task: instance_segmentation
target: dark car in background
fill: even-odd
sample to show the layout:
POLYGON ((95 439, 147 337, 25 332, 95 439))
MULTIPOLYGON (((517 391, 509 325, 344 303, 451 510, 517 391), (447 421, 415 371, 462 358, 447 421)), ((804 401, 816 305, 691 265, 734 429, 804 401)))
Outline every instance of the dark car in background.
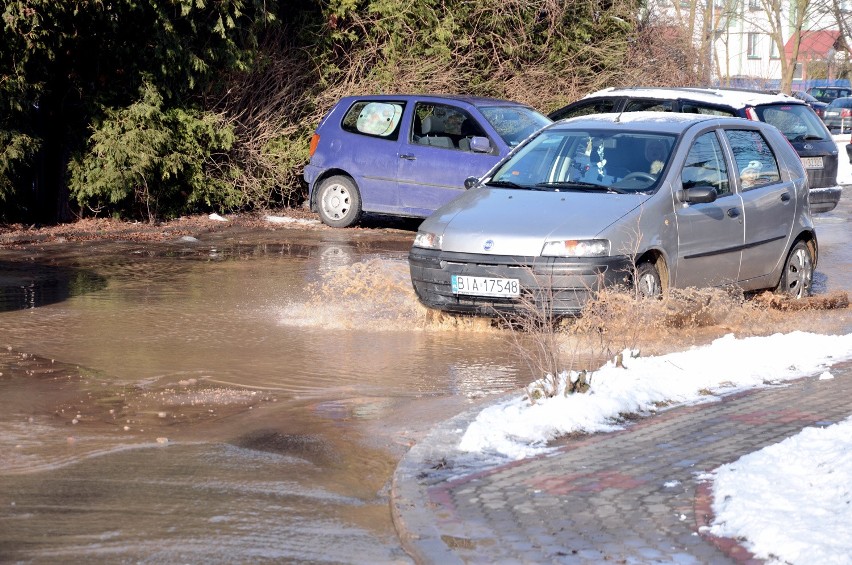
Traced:
POLYGON ((838 148, 825 125, 808 104, 792 96, 747 90, 696 88, 609 88, 591 94, 550 114, 551 119, 558 120, 575 116, 607 112, 662 111, 739 117, 771 124, 782 132, 799 155, 808 173, 811 211, 815 213, 833 211, 840 199, 842 187, 837 184, 838 160, 838 148))
POLYGON ((828 106, 824 113, 823 120, 831 133, 847 133, 852 130, 852 96, 835 98, 828 106))
POLYGON ((820 118, 822 118, 825 110, 828 105, 829 104, 818 100, 811 95, 804 91, 792 91, 791 95, 809 105, 820 118))
POLYGON ((356 223, 364 212, 412 217, 426 217, 439 207, 463 192, 465 178, 483 175, 515 146, 552 121, 530 107, 511 101, 460 96, 400 95, 351 96, 341 99, 320 122, 310 143, 310 160, 303 173, 309 192, 309 204, 325 224, 335 227, 347 227, 356 223))
POLYGON ((829 103, 836 98, 852 96, 852 88, 846 87, 822 86, 824 87, 812 87, 807 89, 807 93, 822 102, 829 103))

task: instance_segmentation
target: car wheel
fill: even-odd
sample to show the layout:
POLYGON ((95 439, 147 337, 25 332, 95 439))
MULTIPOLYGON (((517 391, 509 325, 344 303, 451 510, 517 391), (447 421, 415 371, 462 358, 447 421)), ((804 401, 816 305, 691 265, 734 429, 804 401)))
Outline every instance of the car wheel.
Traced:
POLYGON ((799 241, 790 251, 785 262, 780 281, 776 291, 796 299, 802 298, 810 295, 814 269, 812 252, 805 242, 799 241))
POLYGON ((662 294, 662 287, 659 272, 656 266, 652 263, 647 261, 642 263, 637 267, 636 274, 636 289, 639 296, 645 298, 659 298, 662 294))
POLYGON ((357 222, 361 214, 361 198, 357 187, 351 178, 343 176, 334 176, 326 179, 320 184, 318 195, 318 211, 322 222, 332 227, 342 228, 351 226, 357 222))

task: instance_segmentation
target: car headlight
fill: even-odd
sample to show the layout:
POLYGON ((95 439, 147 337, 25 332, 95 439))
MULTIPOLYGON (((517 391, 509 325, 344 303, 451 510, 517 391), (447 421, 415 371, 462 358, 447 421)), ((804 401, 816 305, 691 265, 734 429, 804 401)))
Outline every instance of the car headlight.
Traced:
POLYGON ((565 240, 549 241, 544 244, 542 251, 542 256, 555 257, 600 257, 609 256, 610 252, 610 240, 600 239, 593 240, 565 240))
POLYGON ((440 235, 428 232, 418 232, 415 237, 413 245, 416 247, 427 249, 433 249, 440 250, 442 245, 442 236, 440 235))

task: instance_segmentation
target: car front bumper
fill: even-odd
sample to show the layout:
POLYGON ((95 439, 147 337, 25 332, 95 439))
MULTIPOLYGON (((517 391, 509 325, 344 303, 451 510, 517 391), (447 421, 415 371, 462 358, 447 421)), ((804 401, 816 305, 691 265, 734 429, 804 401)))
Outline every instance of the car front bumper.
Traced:
POLYGON ((598 288, 629 282, 631 275, 631 260, 626 256, 586 258, 519 257, 445 252, 413 247, 408 257, 412 283, 418 299, 427 307, 451 312, 493 316, 502 313, 520 313, 533 307, 542 314, 563 315, 578 315, 589 298, 598 288), (451 285, 451 275, 460 275, 519 279, 521 298, 502 298, 454 294, 451 285))
POLYGON ((839 202, 842 193, 843 185, 826 187, 814 188, 809 189, 809 196, 810 208, 812 213, 819 213, 828 212, 834 209, 839 202))

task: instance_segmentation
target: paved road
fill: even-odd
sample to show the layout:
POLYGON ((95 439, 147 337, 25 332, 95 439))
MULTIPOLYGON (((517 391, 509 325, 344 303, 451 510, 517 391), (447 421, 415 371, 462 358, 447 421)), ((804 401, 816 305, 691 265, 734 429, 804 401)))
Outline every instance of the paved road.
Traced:
POLYGON ((478 409, 444 423, 410 451, 396 470, 392 498, 395 523, 406 550, 421 563, 660 563, 699 564, 748 562, 751 556, 732 540, 719 540, 698 532, 712 521, 709 484, 700 475, 800 432, 804 427, 829 425, 852 416, 852 362, 833 367, 834 380, 803 379, 790 384, 735 394, 711 404, 679 407, 644 419, 619 432, 592 435, 568 441, 556 453, 482 470, 464 468, 467 456, 455 450, 460 435, 478 409))

